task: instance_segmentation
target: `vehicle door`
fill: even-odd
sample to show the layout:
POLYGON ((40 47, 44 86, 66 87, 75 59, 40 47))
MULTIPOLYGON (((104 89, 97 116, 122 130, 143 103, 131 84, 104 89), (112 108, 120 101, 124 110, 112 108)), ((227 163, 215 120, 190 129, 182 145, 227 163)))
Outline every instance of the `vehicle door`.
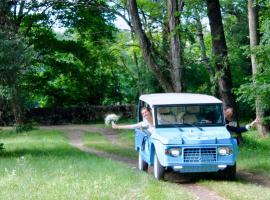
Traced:
POLYGON ((150 144, 151 136, 150 132, 146 129, 135 129, 135 148, 140 151, 137 153, 141 153, 142 159, 149 163, 150 159, 150 144))
MULTIPOLYGON (((135 148, 141 155, 144 161, 148 162, 149 164, 150 158, 150 150, 149 152, 150 146, 150 142, 151 133, 146 129, 148 128, 137 128, 139 129, 135 129, 135 148)), ((148 105, 144 102, 140 101, 137 108, 137 120, 138 122, 143 120, 140 112, 142 107, 146 107, 148 105)))

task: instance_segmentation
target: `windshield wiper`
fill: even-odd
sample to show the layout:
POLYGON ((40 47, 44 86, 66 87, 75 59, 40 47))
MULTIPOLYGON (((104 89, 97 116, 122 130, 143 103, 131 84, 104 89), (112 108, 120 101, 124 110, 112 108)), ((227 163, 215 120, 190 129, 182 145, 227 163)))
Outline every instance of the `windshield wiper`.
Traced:
POLYGON ((182 128, 181 128, 175 124, 172 124, 171 122, 164 120, 161 121, 167 123, 168 124, 161 124, 164 125, 171 125, 176 128, 181 132, 184 132, 182 128))
POLYGON ((193 124, 187 123, 181 123, 182 125, 186 125, 197 128, 201 131, 204 131, 204 129, 193 124))

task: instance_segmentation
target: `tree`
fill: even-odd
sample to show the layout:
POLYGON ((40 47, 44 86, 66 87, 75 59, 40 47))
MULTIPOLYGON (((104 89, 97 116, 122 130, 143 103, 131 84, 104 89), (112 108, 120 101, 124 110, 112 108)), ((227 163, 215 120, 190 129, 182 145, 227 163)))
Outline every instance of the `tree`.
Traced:
POLYGON ((183 64, 180 40, 179 30, 180 26, 179 14, 179 5, 177 0, 168 1, 169 30, 170 40, 170 55, 162 55, 158 53, 158 51, 150 40, 145 31, 142 27, 142 23, 140 18, 137 4, 136 0, 128 0, 128 8, 129 14, 131 18, 133 29, 141 47, 143 56, 146 62, 153 73, 159 82, 161 86, 165 92, 182 92, 182 72, 183 64), (168 69, 170 73, 169 79, 163 72, 164 67, 168 69))
MULTIPOLYGON (((248 9, 249 29, 250 43, 251 53, 251 57, 252 71, 253 75, 256 75, 258 68, 256 53, 254 52, 254 48, 256 48, 259 44, 259 23, 258 8, 254 0, 248 0, 248 9)), ((268 129, 268 127, 262 123, 262 119, 265 117, 265 113, 262 104, 261 97, 257 95, 255 104, 256 106, 256 115, 260 122, 257 126, 259 131, 262 136, 266 136, 268 129)), ((254 79, 254 84, 256 84, 256 79, 254 79)))
POLYGON ((208 0, 206 1, 207 5, 208 17, 209 19, 211 32, 212 44, 212 48, 214 57, 214 61, 216 69, 218 75, 219 91, 221 97, 226 107, 227 106, 231 106, 236 110, 235 104, 235 100, 232 91, 232 80, 229 62, 228 57, 228 53, 224 32, 221 13, 220 8, 219 0, 208 0))
POLYGON ((142 52, 144 58, 149 67, 156 77, 163 89, 167 92, 171 92, 173 91, 173 87, 171 84, 165 77, 160 70, 155 55, 153 47, 147 36, 142 28, 142 26, 138 11, 137 4, 136 0, 128 0, 128 7, 129 15, 131 16, 131 20, 133 28, 139 42, 142 52))
POLYGON ((0 98, 4 102, 10 103, 12 108, 14 117, 15 119, 15 123, 19 125, 23 123, 23 99, 21 83, 22 78, 30 61, 29 49, 26 51, 26 43, 23 42, 22 38, 17 35, 12 34, 7 32, 0 31, 0 91, 0 98))
POLYGON ((171 75, 173 87, 175 92, 181 92, 182 90, 182 73, 183 63, 181 47, 180 40, 180 35, 177 29, 179 29, 180 23, 180 13, 179 9, 180 5, 178 5, 178 0, 168 0, 168 8, 169 22, 170 42, 170 52, 171 64, 172 68, 171 71, 171 75))
POLYGON ((19 34, 28 39, 28 45, 34 47, 37 57, 34 58, 25 73, 23 87, 28 88, 27 97, 27 106, 74 106, 90 104, 101 104, 109 96, 113 102, 119 101, 121 97, 118 90, 111 86, 110 82, 117 82, 117 74, 119 70, 116 65, 116 60, 111 54, 109 48, 114 38, 113 33, 116 31, 112 25, 113 15, 99 8, 108 6, 104 1, 86 1, 82 0, 76 1, 54 1, 50 0, 42 1, 32 1, 21 0, 17 1, 12 1, 12 5, 8 6, 10 1, 2 1, 5 6, 5 25, 8 20, 12 25, 14 34, 19 34), (55 33, 54 28, 56 23, 66 29, 65 35, 55 33), (114 95, 109 95, 110 91, 115 91, 114 95))

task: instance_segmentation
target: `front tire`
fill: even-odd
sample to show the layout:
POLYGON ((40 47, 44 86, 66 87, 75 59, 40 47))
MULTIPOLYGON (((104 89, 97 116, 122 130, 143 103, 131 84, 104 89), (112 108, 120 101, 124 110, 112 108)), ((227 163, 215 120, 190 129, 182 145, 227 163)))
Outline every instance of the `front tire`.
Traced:
POLYGON ((220 178, 221 178, 225 180, 234 180, 236 177, 236 162, 235 165, 231 166, 227 166, 226 169, 222 170, 224 171, 219 172, 220 176, 220 178))
POLYGON ((141 154, 141 153, 139 150, 138 157, 138 166, 139 170, 143 171, 147 171, 148 169, 148 163, 143 160, 141 154))
POLYGON ((236 162, 235 165, 231 166, 227 166, 227 167, 224 172, 225 174, 224 173, 224 178, 228 180, 234 180, 236 177, 236 162))
POLYGON ((158 159, 156 154, 155 153, 154 160, 154 177, 159 180, 163 180, 164 178, 165 170, 164 168, 160 163, 158 159))

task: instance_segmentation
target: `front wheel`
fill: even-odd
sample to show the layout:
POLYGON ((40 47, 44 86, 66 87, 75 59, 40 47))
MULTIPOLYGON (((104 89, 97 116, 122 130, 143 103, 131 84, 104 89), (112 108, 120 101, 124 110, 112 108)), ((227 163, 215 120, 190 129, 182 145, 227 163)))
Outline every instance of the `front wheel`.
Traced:
POLYGON ((164 178, 165 170, 164 168, 160 163, 158 159, 156 154, 155 153, 154 160, 154 177, 159 180, 163 180, 164 178))
POLYGON ((138 166, 139 170, 146 171, 148 170, 148 163, 143 160, 141 154, 141 153, 139 150, 138 157, 138 166))
POLYGON ((234 180, 236 177, 236 162, 235 165, 231 166, 227 166, 227 167, 224 172, 225 172, 225 178, 228 180, 234 180))
POLYGON ((222 179, 229 180, 234 180, 236 177, 236 162, 235 165, 231 166, 227 166, 226 169, 222 170, 224 171, 219 172, 221 176, 222 179))

